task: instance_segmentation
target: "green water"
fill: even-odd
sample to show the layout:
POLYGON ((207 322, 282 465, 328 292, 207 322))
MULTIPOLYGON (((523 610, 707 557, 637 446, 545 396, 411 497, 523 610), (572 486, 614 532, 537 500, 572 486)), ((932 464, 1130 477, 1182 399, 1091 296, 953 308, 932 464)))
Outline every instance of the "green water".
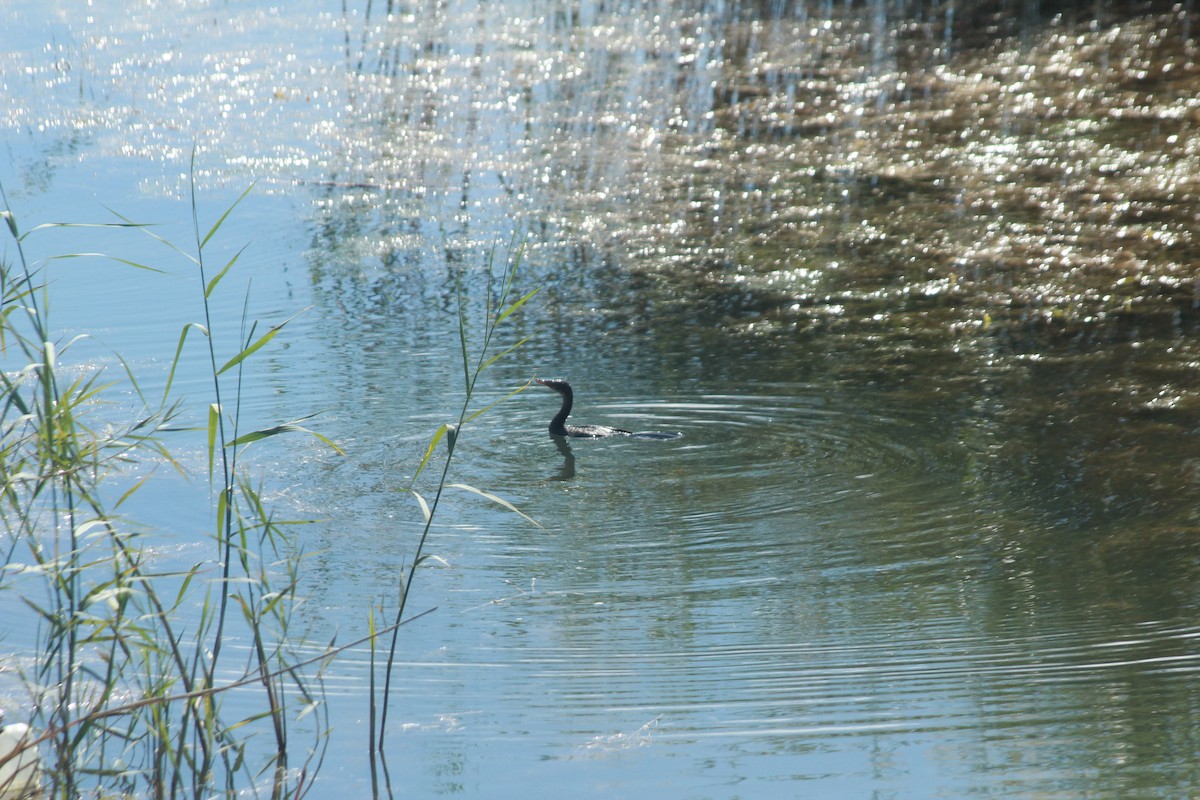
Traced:
MULTIPOLYGON (((481 312, 488 249, 526 236, 524 288, 544 285, 509 334, 531 340, 486 375, 488 401, 538 375, 572 381, 578 421, 684 433, 680 440, 571 442, 564 451, 544 432, 558 397, 535 385, 465 429, 451 478, 506 497, 543 528, 464 492, 450 495, 429 544, 441 560, 418 573, 413 610, 438 609, 403 631, 389 764, 401 795, 650 797, 1185 797, 1198 791, 1199 368, 1196 242, 1200 146, 1194 13, 1165 4, 1019 6, 864 3, 434 4, 427 7, 307 2, 271 10, 246 3, 125 8, 114 1, 79 16, 66 4, 0 11, 0 80, 10 101, 0 119, 0 177, 23 220, 97 219, 109 208, 186 231, 187 158, 195 141, 205 208, 219 209, 258 180, 227 232, 251 281, 253 313, 275 322, 308 307, 256 369, 245 407, 251 420, 287 420, 319 409, 318 427, 347 450, 343 459, 297 437, 259 450, 257 464, 286 513, 323 520, 296 533, 307 553, 299 618, 318 646, 362 634, 369 606, 390 599, 419 533, 420 511, 403 491, 432 432, 459 404, 453 291, 461 275, 472 314, 481 312)), ((95 331, 150 378, 172 352, 194 279, 56 264, 59 326, 95 331)), ((355 649, 329 671, 332 743, 313 796, 369 792, 365 749, 367 652, 355 649)), ((164 559, 206 558, 201 481, 140 499, 137 516, 177 534, 164 559)), ((102 245, 150 259, 150 244, 122 239, 102 245)), ((236 325, 241 298, 220 313, 236 325)))

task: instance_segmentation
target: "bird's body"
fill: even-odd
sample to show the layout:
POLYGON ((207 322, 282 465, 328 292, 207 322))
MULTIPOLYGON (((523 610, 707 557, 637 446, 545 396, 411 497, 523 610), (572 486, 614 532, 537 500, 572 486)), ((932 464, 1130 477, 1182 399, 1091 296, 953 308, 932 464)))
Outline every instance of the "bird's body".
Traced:
POLYGON ((556 434, 574 437, 587 438, 596 438, 612 436, 625 436, 632 435, 631 431, 600 425, 583 425, 579 426, 571 425, 564 425, 562 431, 556 434))
POLYGON ((600 425, 567 425, 565 421, 572 410, 573 402, 573 392, 569 383, 563 380, 551 379, 537 379, 538 383, 559 393, 562 397, 562 404, 560 410, 551 421, 549 425, 549 431, 552 436, 559 436, 585 438, 595 438, 632 435, 631 431, 600 425))

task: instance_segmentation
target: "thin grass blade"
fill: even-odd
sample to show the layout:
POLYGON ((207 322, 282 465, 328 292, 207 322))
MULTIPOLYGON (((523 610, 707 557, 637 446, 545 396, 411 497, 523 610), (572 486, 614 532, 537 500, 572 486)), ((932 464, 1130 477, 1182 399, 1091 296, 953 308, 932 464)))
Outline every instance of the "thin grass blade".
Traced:
POLYGON ((236 447, 282 434, 294 432, 304 433, 312 436, 329 447, 340 455, 345 456, 345 452, 335 443, 323 435, 317 432, 299 425, 294 422, 289 422, 245 434, 230 442, 225 446, 236 447))
POLYGON ((209 409, 207 431, 207 441, 208 463, 209 482, 212 482, 215 459, 215 446, 219 425, 220 407, 215 403, 211 403, 209 409))
POLYGON ((529 381, 490 404, 474 412, 465 419, 464 423, 468 422, 484 414, 492 408, 512 397, 526 390, 532 385, 533 380, 532 377, 529 381))
POLYGON ((142 487, 157 471, 157 467, 154 467, 144 476, 118 498, 113 506, 114 510, 118 509, 125 501, 142 487))
POLYGON ((413 489, 407 490, 412 494, 413 494, 421 508, 424 522, 428 523, 432 517, 432 512, 428 503, 420 493, 413 489))
POLYGON ((163 395, 163 403, 165 404, 170 392, 175 374, 181 359, 181 353, 185 343, 189 330, 193 328, 200 330, 203 335, 207 337, 208 333, 207 329, 202 325, 198 323, 188 323, 183 327, 169 371, 163 395))
POLYGON ((210 239, 214 236, 221 226, 236 207, 253 189, 255 184, 251 183, 235 201, 229 206, 208 231, 199 244, 201 249, 205 246, 210 239))
POLYGON ((453 483, 455 484, 447 484, 448 487, 455 488, 470 492, 499 505, 517 514, 532 524, 539 528, 544 528, 538 522, 518 509, 517 507, 508 501, 498 496, 466 484, 453 483))
POLYGON ((498 325, 515 312, 536 295, 540 292, 542 287, 539 286, 533 289, 520 298, 511 305, 496 319, 495 324, 498 325))
POLYGON ((98 258, 116 262, 142 270, 163 274, 169 274, 167 271, 130 260, 98 252, 78 252, 80 253, 61 254, 53 256, 45 260, 52 261, 85 258, 98 258))
POLYGON ((302 312, 298 312, 282 322, 272 327, 258 339, 227 362, 217 371, 217 375, 222 374, 243 361, 273 339, 281 330, 302 312))
POLYGON ((217 275, 212 278, 205 287, 204 296, 206 299, 210 297, 217 286, 224 277, 234 265, 249 246, 249 243, 237 251, 217 275))
POLYGON ((440 441, 456 427, 446 422, 436 430, 413 476, 412 482, 414 483, 425 467, 440 441))
POLYGON ((481 371, 518 348, 530 339, 532 335, 523 338, 508 348, 483 362, 478 369, 481 371))

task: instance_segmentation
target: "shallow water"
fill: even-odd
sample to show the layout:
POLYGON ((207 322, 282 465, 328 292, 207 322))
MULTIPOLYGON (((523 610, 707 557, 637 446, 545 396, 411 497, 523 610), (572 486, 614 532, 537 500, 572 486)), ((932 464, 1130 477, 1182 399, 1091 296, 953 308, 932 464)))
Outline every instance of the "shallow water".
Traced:
MULTIPOLYGON (((1196 792, 1200 655, 1197 460, 1196 65, 1191 8, 1128 4, 1016 14, 1004 3, 964 10, 933 2, 899 11, 884 4, 447 4, 399 9, 309 2, 288 7, 101 4, 82 18, 63 5, 35 15, 21 2, 0 13, 0 75, 7 95, 0 177, 22 223, 108 218, 105 205, 187 240, 187 156, 195 141, 202 216, 212 220, 255 180, 218 241, 225 258, 250 239, 216 321, 233 335, 249 283, 251 315, 274 323, 307 308, 256 363, 243 408, 250 425, 322 413, 312 424, 347 450, 343 458, 302 437, 268 442, 254 460, 284 514, 321 520, 302 529, 305 603, 295 612, 313 647, 363 634, 370 606, 389 600, 416 545, 421 512, 405 489, 434 429, 456 413, 461 382, 454 295, 461 278, 476 345, 490 248, 526 240, 521 290, 543 285, 505 336, 531 340, 484 375, 481 406, 536 376, 569 378, 577 390, 575 421, 684 433, 676 440, 553 441, 544 430, 559 398, 535 385, 464 429, 450 478, 503 496, 542 527, 464 491, 448 493, 414 589, 412 612, 437 609, 403 629, 388 762, 405 794, 526 795, 637 796, 1176 797, 1196 792)), ((168 269, 167 277, 97 262, 54 263, 57 324, 103 334, 78 348, 85 368, 126 358, 153 388, 197 302, 195 275, 147 236, 63 231, 33 239, 37 254, 98 249, 168 269)), ((365 755, 367 651, 355 648, 327 674, 333 742, 314 795, 370 790, 365 755)), ((162 532, 159 559, 188 564, 205 555, 207 488, 173 479, 126 510, 162 532)), ((201 420, 206 399, 199 371, 178 378, 201 420)), ((180 436, 174 445, 201 474, 204 443, 180 436)), ((18 647, 30 634, 11 622, 6 641, 18 647)))

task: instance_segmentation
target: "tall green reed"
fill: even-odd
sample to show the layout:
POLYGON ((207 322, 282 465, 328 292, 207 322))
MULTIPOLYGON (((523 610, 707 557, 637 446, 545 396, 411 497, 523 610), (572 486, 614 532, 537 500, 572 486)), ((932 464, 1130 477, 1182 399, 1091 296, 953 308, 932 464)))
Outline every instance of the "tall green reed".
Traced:
MULTIPOLYGON (((213 265, 211 259, 220 229, 251 189, 204 226, 192 181, 192 241, 183 248, 130 220, 92 225, 50 223, 22 231, 0 185, 4 221, 14 244, 15 262, 0 264, 0 490, 4 557, 0 589, 17 589, 38 627, 34 665, 22 672, 45 761, 48 796, 74 798, 83 794, 170 797, 232 794, 254 785, 276 798, 303 796, 320 768, 328 742, 328 719, 321 690, 322 671, 345 649, 368 642, 372 653, 370 753, 373 787, 384 744, 400 627, 424 614, 406 616, 411 589, 445 490, 464 490, 521 514, 509 502, 473 486, 449 482, 450 468, 464 428, 497 403, 474 410, 477 380, 489 367, 524 343, 523 339, 497 352, 495 344, 503 325, 538 292, 516 290, 522 251, 511 245, 499 274, 491 254, 482 329, 475 346, 462 284, 456 291, 463 397, 457 419, 436 429, 409 486, 425 520, 411 563, 399 579, 399 599, 390 625, 371 618, 369 636, 304 659, 298 652, 304 637, 291 630, 291 610, 299 598, 301 555, 288 531, 292 521, 276 519, 245 467, 244 451, 256 442, 289 432, 308 433, 338 452, 336 445, 296 421, 243 432, 240 407, 247 361, 280 333, 290 320, 263 329, 244 311, 236 336, 214 326, 214 306, 245 247, 213 265), (115 378, 70 357, 84 338, 56 339, 49 317, 47 266, 55 260, 96 254, 69 253, 31 264, 24 248, 30 238, 74 227, 143 232, 182 258, 199 285, 200 320, 182 325, 161 395, 148 400, 130 366, 114 353, 121 368, 115 378), (171 395, 177 373, 196 350, 189 343, 198 335, 212 393, 199 431, 207 444, 207 472, 213 496, 213 555, 183 570, 157 568, 145 534, 119 514, 124 502, 155 485, 156 468, 129 486, 128 466, 139 461, 186 473, 165 442, 180 433, 188 406, 171 395), (139 411, 123 422, 107 419, 105 398, 127 387, 138 397, 139 411), (442 471, 429 498, 416 489, 417 481, 442 443, 447 447, 442 471), (250 663, 239 670, 226 664, 227 642, 249 642, 250 663), (382 691, 376 693, 376 638, 390 635, 382 691), (227 709, 222 699, 230 689, 258 686, 256 705, 240 697, 237 709, 227 709), (300 716, 311 740, 298 748, 292 734, 300 716)), ((162 271, 143 263, 113 257, 131 268, 162 271)))
POLYGON ((417 570, 427 560, 426 545, 443 496, 447 489, 466 491, 514 512, 533 524, 538 524, 506 500, 471 485, 450 482, 450 470, 465 427, 492 408, 529 387, 532 379, 482 408, 473 409, 478 381, 488 368, 523 345, 530 337, 525 337, 496 352, 496 341, 505 323, 541 290, 539 286, 521 293, 517 283, 524 249, 511 242, 503 264, 497 275, 497 251, 493 247, 486 268, 488 278, 479 343, 473 353, 470 333, 472 328, 460 274, 456 283, 459 358, 462 370, 462 397, 457 418, 438 427, 433 434, 407 489, 415 498, 422 512, 424 523, 411 560, 398 578, 398 600, 390 627, 391 632, 380 691, 376 675, 375 620, 373 614, 370 620, 372 635, 369 757, 374 796, 381 794, 377 765, 383 767, 387 792, 391 794, 384 752, 399 630, 403 623, 417 570), (446 449, 441 472, 429 499, 416 489, 417 481, 443 441, 446 449))
MULTIPOLYGON (((125 361, 120 378, 107 383, 103 372, 67 362, 79 340, 56 340, 48 317, 47 261, 31 265, 24 250, 29 237, 76 225, 53 223, 22 231, 0 186, 4 220, 15 246, 16 262, 0 265, 0 346, 7 369, 0 371, 0 510, 5 536, 4 584, 20 580, 22 597, 38 626, 38 648, 33 667, 24 673, 35 728, 48 747, 47 792, 71 799, 84 793, 171 797, 232 793, 252 785, 267 786, 272 797, 301 796, 319 765, 327 743, 319 675, 328 658, 301 660, 289 628, 298 590, 300 555, 286 532, 289 521, 276 519, 243 465, 244 450, 255 442, 290 431, 308 432, 335 449, 333 444, 294 421, 249 432, 240 431, 240 406, 247 359, 268 344, 287 322, 263 330, 244 313, 240 332, 228 341, 213 325, 213 306, 242 249, 214 268, 209 264, 215 236, 249 189, 208 226, 203 225, 192 181, 192 244, 185 250, 127 219, 95 227, 145 231, 183 258, 198 279, 203 321, 183 325, 161 398, 149 403, 125 361), (204 429, 214 501, 214 557, 179 572, 156 571, 140 532, 117 513, 122 503, 153 482, 145 478, 114 499, 112 487, 130 462, 141 460, 184 471, 164 442, 184 409, 171 395, 175 374, 189 353, 188 335, 202 336, 212 395, 204 429), (118 383, 132 387, 143 407, 124 424, 101 418, 104 396, 118 383), (222 680, 225 645, 233 636, 250 642, 251 661, 235 678, 222 680), (261 691, 254 711, 227 712, 222 699, 228 688, 258 684, 261 691), (293 765, 292 719, 314 712, 310 742, 293 765), (264 726, 272 743, 265 754, 253 740, 264 726), (184 609, 194 616, 186 625, 177 621, 184 609), (35 581, 42 587, 38 596, 28 589, 35 581)), ((143 263, 123 263, 157 272, 143 263)))

